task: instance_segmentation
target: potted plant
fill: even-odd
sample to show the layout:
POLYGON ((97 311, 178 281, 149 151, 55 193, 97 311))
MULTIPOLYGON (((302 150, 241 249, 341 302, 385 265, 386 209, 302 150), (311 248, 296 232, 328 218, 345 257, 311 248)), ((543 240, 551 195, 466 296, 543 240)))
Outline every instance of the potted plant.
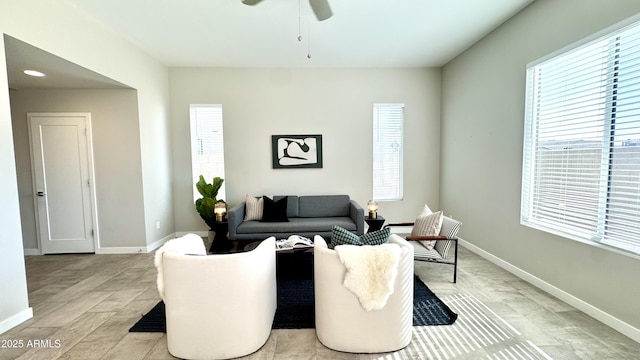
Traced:
POLYGON ((196 187, 202 198, 196 200, 195 205, 196 209, 201 217, 209 227, 209 231, 208 238, 212 245, 211 248, 220 251, 224 251, 229 250, 231 244, 226 237, 226 233, 227 229, 226 224, 221 221, 224 213, 226 213, 226 205, 225 201, 221 199, 217 199, 218 192, 224 181, 221 177, 215 177, 211 183, 207 183, 203 176, 200 174, 196 187), (220 204, 224 205, 221 208, 220 204), (220 211, 222 208, 222 215, 220 211))
POLYGON ((196 209, 201 217, 209 227, 212 230, 215 226, 216 218, 215 209, 217 203, 221 203, 226 204, 224 200, 217 200, 217 194, 224 181, 221 177, 215 177, 212 183, 207 183, 202 174, 200 175, 199 180, 196 184, 197 191, 202 195, 202 198, 196 200, 195 205, 196 209))

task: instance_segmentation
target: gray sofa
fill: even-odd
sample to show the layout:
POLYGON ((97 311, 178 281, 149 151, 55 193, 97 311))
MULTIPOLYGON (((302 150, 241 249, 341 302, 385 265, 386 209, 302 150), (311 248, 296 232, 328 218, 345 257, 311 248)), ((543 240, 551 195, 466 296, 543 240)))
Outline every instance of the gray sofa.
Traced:
MULTIPOLYGON (((292 235, 300 235, 312 239, 314 235, 319 235, 328 240, 331 236, 331 232, 334 225, 340 226, 359 235, 364 234, 364 209, 347 195, 331 195, 293 196, 289 195, 287 201, 287 214, 288 222, 263 222, 254 220, 244 221, 245 215, 245 202, 239 204, 228 211, 228 225, 229 229, 228 238, 233 241, 242 240, 262 240, 274 235, 278 239, 284 239, 292 235)), ((285 196, 273 196, 275 201, 282 199, 285 196)))

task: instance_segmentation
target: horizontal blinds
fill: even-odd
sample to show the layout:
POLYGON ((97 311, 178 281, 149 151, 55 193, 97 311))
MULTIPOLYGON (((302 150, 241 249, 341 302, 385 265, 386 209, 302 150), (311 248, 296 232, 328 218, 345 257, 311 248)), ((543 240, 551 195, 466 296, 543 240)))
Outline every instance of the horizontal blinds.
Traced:
POLYGON ((398 200, 402 199, 402 165, 403 143, 403 120, 404 104, 374 104, 373 109, 373 199, 378 200, 398 200))
MULTIPOLYGON (((224 178, 224 142, 222 105, 213 104, 215 105, 190 105, 191 141, 192 165, 194 189, 194 200, 201 197, 194 185, 202 174, 209 184, 214 177, 219 177, 224 178)), ((224 184, 218 193, 218 198, 225 199, 225 189, 224 184)))
POLYGON ((589 240, 595 240, 640 254, 640 26, 631 26, 527 69, 527 92, 522 204, 522 223, 553 232, 589 240))

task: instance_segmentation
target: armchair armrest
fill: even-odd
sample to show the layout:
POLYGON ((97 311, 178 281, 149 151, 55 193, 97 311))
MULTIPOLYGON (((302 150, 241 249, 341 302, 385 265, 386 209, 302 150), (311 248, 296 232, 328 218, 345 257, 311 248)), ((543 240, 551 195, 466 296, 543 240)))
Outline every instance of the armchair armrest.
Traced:
POLYGON ((393 223, 387 224, 383 227, 401 227, 412 226, 415 224, 412 222, 403 222, 399 223, 393 223))
POLYGON ((433 236, 410 236, 406 237, 406 240, 411 241, 431 240, 452 240, 452 239, 445 236, 437 235, 433 236))
POLYGON ((238 226, 244 221, 245 213, 245 202, 243 202, 235 206, 229 210, 227 215, 228 225, 228 229, 229 233, 228 238, 231 240, 235 240, 237 235, 236 231, 238 226))
POLYGON ((355 222, 356 226, 356 234, 360 235, 364 234, 364 209, 354 200, 350 200, 350 215, 351 219, 355 222))

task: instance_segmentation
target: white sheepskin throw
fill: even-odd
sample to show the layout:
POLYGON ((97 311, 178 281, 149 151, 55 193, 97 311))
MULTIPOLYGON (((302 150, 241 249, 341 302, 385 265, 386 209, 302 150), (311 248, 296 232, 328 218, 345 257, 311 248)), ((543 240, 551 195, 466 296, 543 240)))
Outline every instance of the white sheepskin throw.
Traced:
POLYGON ((343 285, 357 296, 363 309, 367 311, 383 309, 389 297, 394 292, 394 285, 397 274, 401 251, 400 247, 395 244, 383 244, 374 246, 366 245, 362 246, 348 245, 339 245, 334 248, 346 269, 343 285))
POLYGON ((163 272, 162 261, 164 252, 169 251, 174 251, 181 254, 185 254, 206 255, 207 253, 203 239, 199 236, 195 234, 187 234, 181 237, 173 239, 168 241, 155 252, 154 263, 157 270, 157 286, 160 297, 164 302, 164 293, 163 272))

